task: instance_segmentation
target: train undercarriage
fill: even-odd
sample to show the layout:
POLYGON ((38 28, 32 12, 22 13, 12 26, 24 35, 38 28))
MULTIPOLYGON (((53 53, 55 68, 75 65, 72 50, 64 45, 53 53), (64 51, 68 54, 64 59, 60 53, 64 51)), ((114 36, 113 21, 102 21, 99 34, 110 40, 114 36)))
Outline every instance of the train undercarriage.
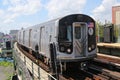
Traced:
MULTIPOLYGON (((62 74, 66 71, 70 69, 76 69, 83 70, 87 69, 87 65, 88 65, 87 61, 91 59, 86 60, 82 60, 81 62, 81 60, 75 61, 70 61, 72 62, 68 61, 70 62, 66 61, 68 62, 64 61, 61 61, 56 59, 55 54, 53 54, 51 55, 51 59, 44 56, 40 54, 39 53, 38 51, 34 51, 30 49, 26 48, 26 47, 21 45, 22 48, 30 54, 32 55, 37 59, 41 61, 46 65, 50 67, 50 68, 53 73, 57 73, 55 72, 62 74)), ((55 53, 54 52, 54 51, 51 50, 51 52, 55 53)))

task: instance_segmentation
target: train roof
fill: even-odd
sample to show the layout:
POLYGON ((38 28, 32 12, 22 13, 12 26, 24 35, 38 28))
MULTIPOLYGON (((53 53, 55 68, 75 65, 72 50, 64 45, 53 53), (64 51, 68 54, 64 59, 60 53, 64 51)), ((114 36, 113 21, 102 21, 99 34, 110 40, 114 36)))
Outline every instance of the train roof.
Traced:
POLYGON ((69 14, 71 15, 66 15, 58 18, 47 21, 42 23, 31 26, 27 28, 21 30, 25 30, 28 29, 28 30, 34 27, 34 28, 38 26, 38 25, 42 25, 49 24, 51 22, 55 22, 55 21, 63 19, 71 16, 75 16, 82 17, 83 16, 92 20, 93 21, 94 21, 93 18, 87 15, 83 14, 69 14))

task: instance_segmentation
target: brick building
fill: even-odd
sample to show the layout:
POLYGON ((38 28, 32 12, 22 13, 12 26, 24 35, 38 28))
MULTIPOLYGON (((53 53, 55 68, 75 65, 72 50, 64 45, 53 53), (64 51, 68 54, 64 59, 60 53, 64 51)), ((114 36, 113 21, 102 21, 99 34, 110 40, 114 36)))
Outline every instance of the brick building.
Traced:
POLYGON ((120 25, 120 6, 113 6, 112 9, 112 23, 116 25, 120 25))
POLYGON ((120 5, 118 6, 113 6, 112 9, 112 22, 115 26, 115 28, 114 26, 115 30, 114 34, 115 32, 116 42, 120 43, 120 5))

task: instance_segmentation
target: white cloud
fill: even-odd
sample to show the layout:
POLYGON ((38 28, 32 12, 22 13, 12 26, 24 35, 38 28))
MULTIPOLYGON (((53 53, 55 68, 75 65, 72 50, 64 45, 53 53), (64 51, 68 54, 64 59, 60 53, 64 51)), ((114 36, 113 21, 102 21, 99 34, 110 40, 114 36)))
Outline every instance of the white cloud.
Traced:
POLYGON ((0 9, 0 17, 3 16, 4 12, 4 11, 0 9))
POLYGON ((8 0, 3 0, 3 5, 5 5, 9 4, 8 0))
POLYGON ((41 0, 10 0, 11 2, 12 7, 11 5, 8 9, 8 11, 10 11, 16 13, 18 13, 26 15, 33 14, 40 10, 42 6, 41 2, 39 1, 41 0))
POLYGON ((101 4, 92 11, 93 14, 92 17, 93 15, 96 20, 100 20, 101 22, 105 22, 105 20, 110 21, 111 23, 112 11, 112 6, 118 4, 117 0, 103 0, 101 4))
MULTIPOLYGON (((42 7, 41 0, 4 0, 3 2, 3 6, 4 5, 8 7, 4 10, 5 14, 3 16, 3 23, 7 23, 14 22, 17 17, 24 15, 31 15, 36 13, 41 10, 42 7)), ((1 10, 0 13, 1 15, 1 10)))
POLYGON ((7 33, 9 33, 9 30, 16 29, 21 29, 21 27, 27 27, 32 23, 27 23, 27 20, 26 22, 22 22, 18 23, 16 20, 20 17, 24 16, 25 15, 31 15, 35 14, 39 11, 40 11, 42 7, 41 0, 3 0, 1 5, 2 7, 0 9, 0 25, 1 23, 0 27, 0 31, 7 33))
POLYGON ((115 3, 117 4, 113 5, 114 6, 120 6, 120 3, 115 3))
POLYGON ((48 16, 51 18, 59 17, 64 15, 74 13, 78 13, 82 12, 83 9, 86 3, 86 0, 59 0, 61 1, 57 0, 50 0, 46 6, 46 8, 48 11, 48 16))
POLYGON ((18 16, 20 15, 16 13, 12 14, 8 14, 4 16, 4 20, 3 23, 10 23, 14 22, 14 19, 18 16))

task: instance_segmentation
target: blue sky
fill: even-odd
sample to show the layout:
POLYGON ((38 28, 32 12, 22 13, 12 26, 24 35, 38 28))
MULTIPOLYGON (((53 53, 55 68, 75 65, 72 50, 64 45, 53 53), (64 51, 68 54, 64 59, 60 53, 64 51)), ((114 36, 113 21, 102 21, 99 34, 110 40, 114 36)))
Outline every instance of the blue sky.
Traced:
POLYGON ((0 32, 9 33, 9 30, 20 29, 23 27, 24 28, 26 28, 32 25, 38 24, 55 18, 69 14, 80 13, 89 15, 95 19, 97 22, 98 20, 104 23, 105 19, 106 20, 111 22, 111 10, 112 6, 120 5, 120 0, 0 0, 0 32))

